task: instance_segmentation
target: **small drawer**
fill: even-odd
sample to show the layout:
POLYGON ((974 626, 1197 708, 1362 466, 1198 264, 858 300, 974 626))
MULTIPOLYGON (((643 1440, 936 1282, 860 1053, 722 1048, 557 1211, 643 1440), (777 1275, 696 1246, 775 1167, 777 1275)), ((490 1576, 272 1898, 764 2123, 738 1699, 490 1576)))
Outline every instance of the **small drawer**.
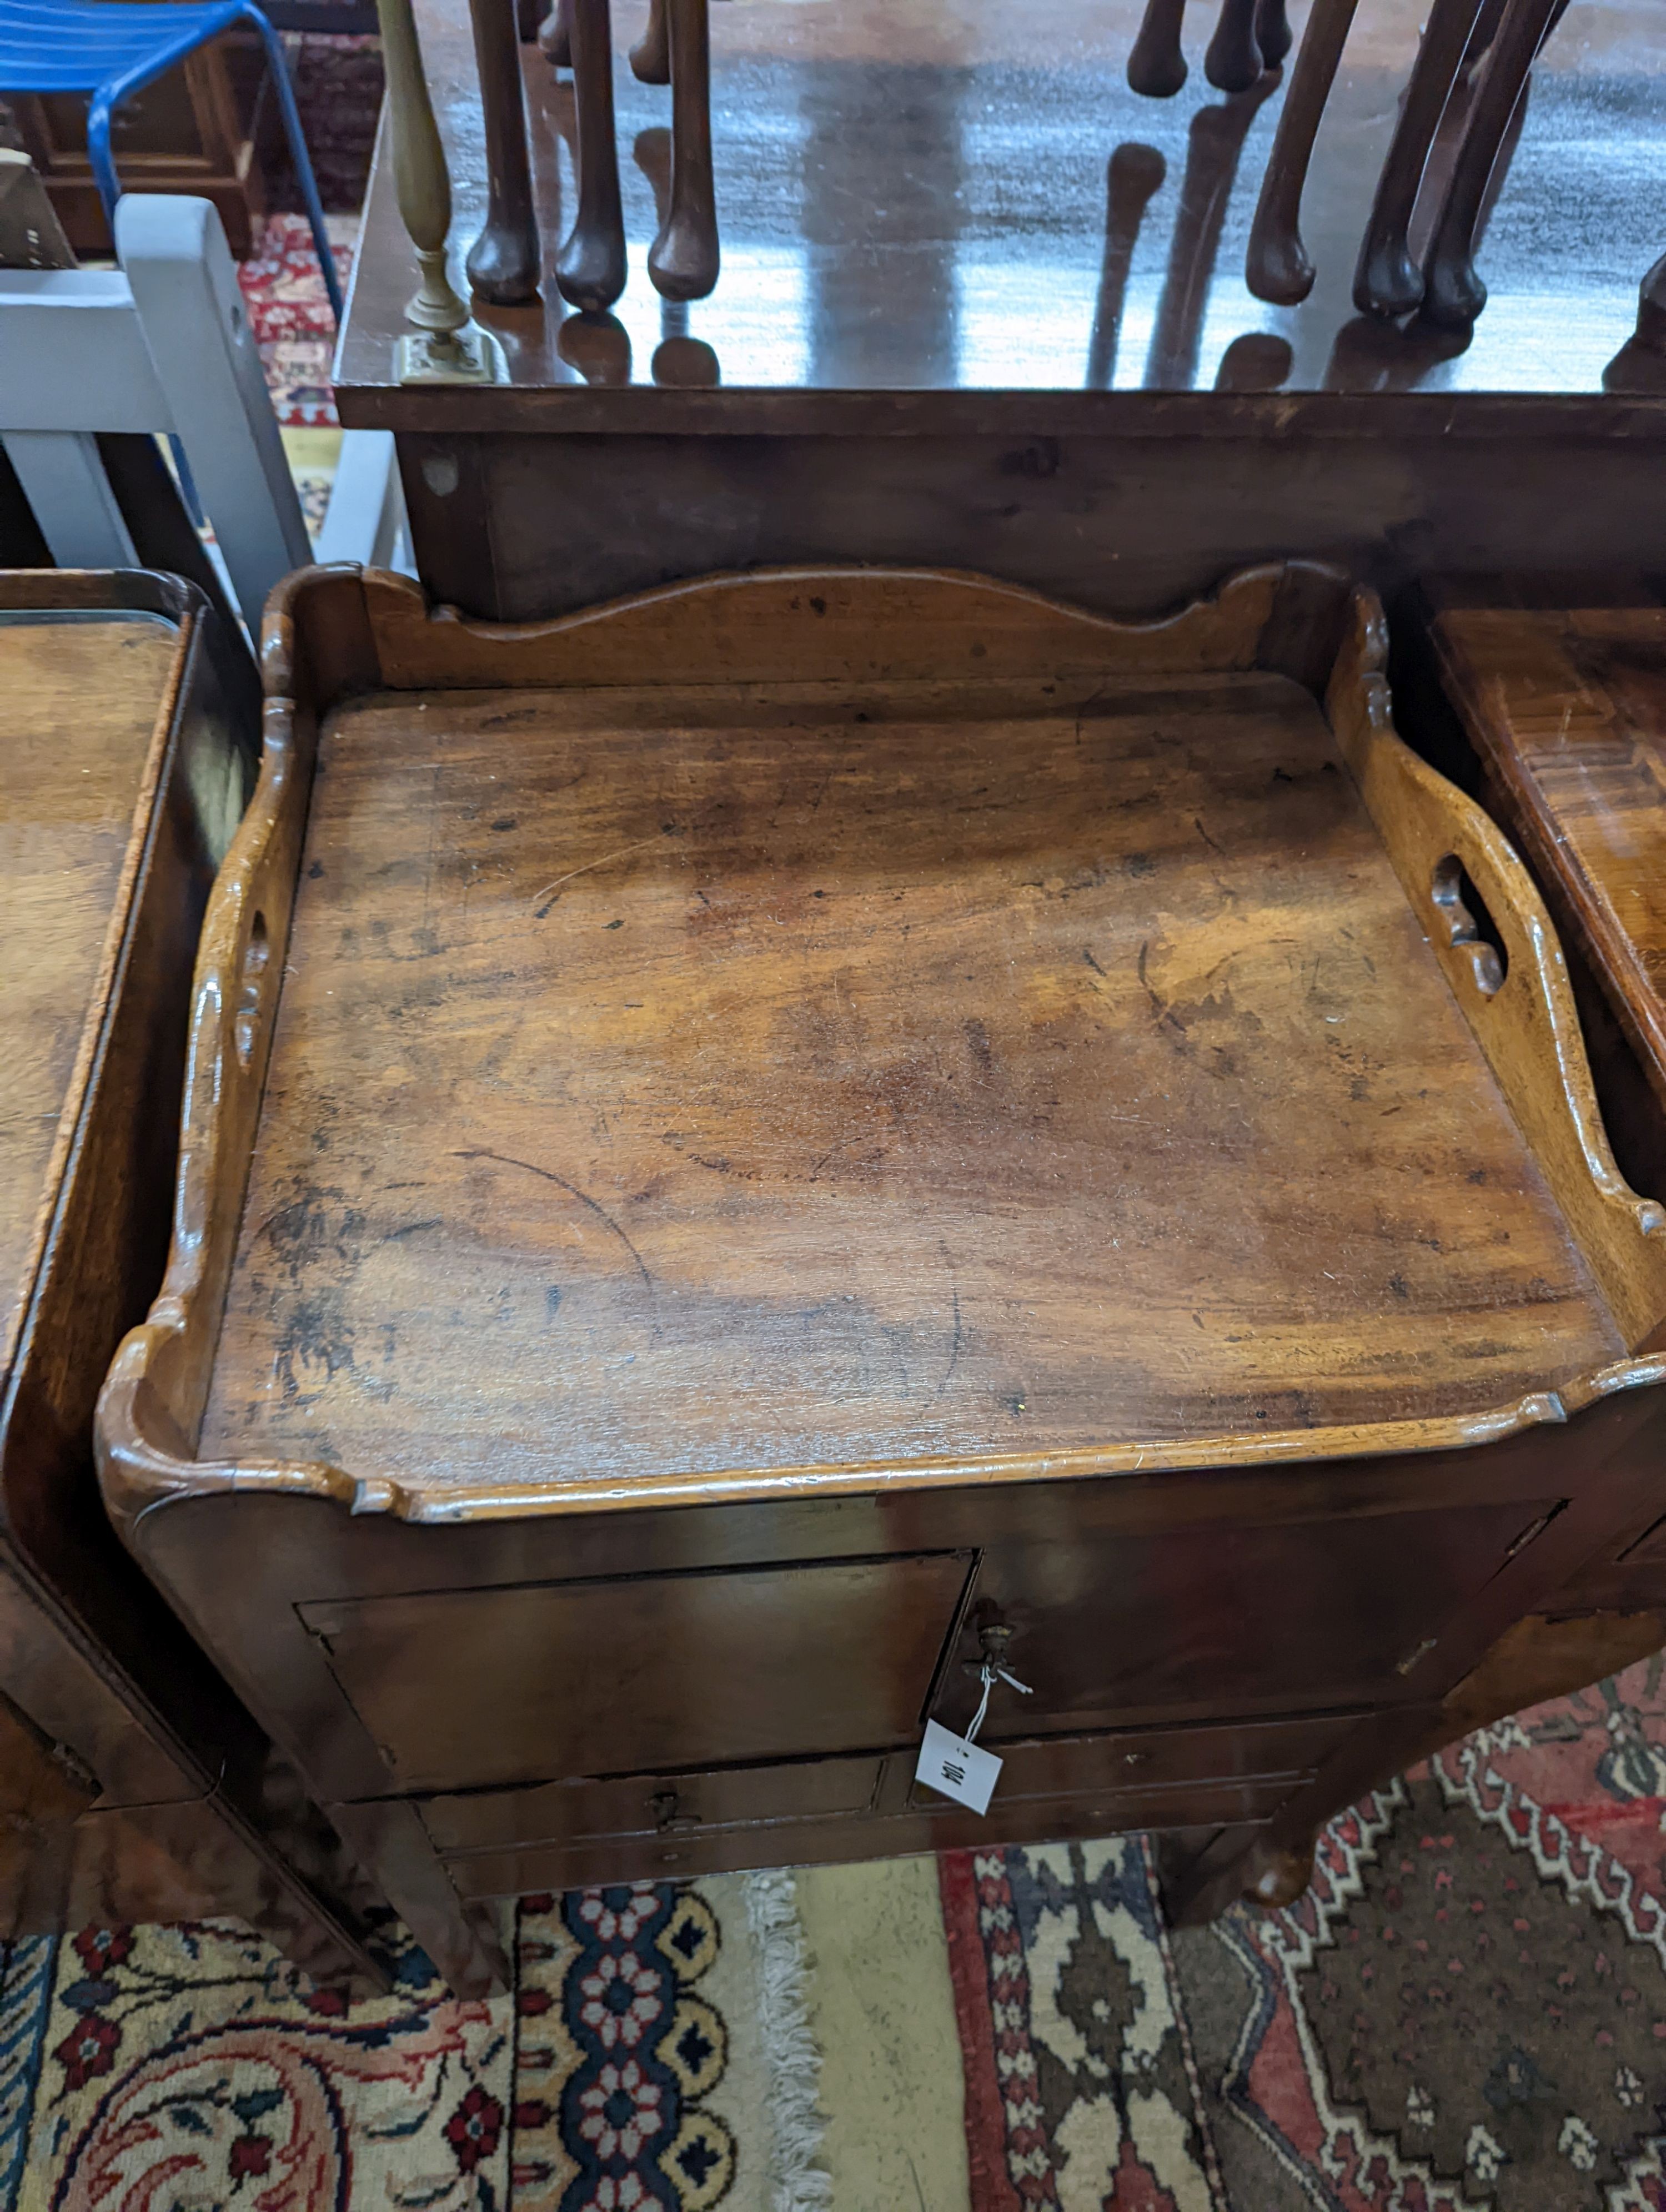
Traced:
POLYGON ((1016 1796, 1003 1800, 1004 1776, 986 1815, 976 1815, 946 1800, 939 1800, 930 1818, 931 1847, 937 1850, 1017 1843, 1033 1844, 1135 1832, 1210 1830, 1224 1826, 1256 1824, 1269 1819, 1305 1782, 1306 1777, 1298 1775, 1252 1781, 1176 1783, 1148 1789, 1110 1785, 1066 1796, 1016 1796))
MULTIPOLYGON (((1008 1804, 1031 1799, 1066 1799, 1085 1794, 1131 1797, 1183 1784, 1234 1784, 1306 1777, 1357 1721, 1359 1715, 1327 1716, 1168 1730, 1131 1730, 988 1744, 1005 1762, 996 1789, 997 1801, 1008 1804)), ((915 1784, 909 1801, 910 1809, 948 1811, 951 1802, 915 1784)))
POLYGON ((922 1817, 923 1808, 854 1829, 837 1820, 704 1828, 666 1834, 617 1836, 563 1844, 547 1843, 450 1855, 445 1870, 465 1900, 478 1900, 637 1881, 679 1881, 759 1866, 803 1865, 958 1848, 978 1848, 1110 1835, 1142 1829, 1212 1832, 1223 1826, 1255 1825, 1269 1819, 1304 1782, 1296 1776, 1243 1782, 1181 1783, 1146 1790, 1115 1788, 1062 1797, 1026 1797, 1003 1802, 1000 1787, 985 1818, 939 1800, 943 1819, 922 1817))
POLYGON ((712 1772, 564 1782, 523 1789, 435 1797, 419 1808, 437 1849, 449 1856, 526 1845, 694 1832, 860 1815, 872 1807, 883 1764, 878 1756, 727 1770, 712 1772))
MULTIPOLYGON (((769 1823, 704 1828, 680 1832, 597 1838, 570 1844, 542 1843, 448 1856, 442 1863, 461 1897, 473 1901, 640 1881, 683 1881, 762 1867, 796 1866, 870 1856, 885 1847, 880 1840, 859 1851, 850 1849, 851 1829, 842 1820, 826 1819, 800 1823, 769 1823)), ((871 1831, 858 1828, 855 1834, 863 1839, 871 1831)))

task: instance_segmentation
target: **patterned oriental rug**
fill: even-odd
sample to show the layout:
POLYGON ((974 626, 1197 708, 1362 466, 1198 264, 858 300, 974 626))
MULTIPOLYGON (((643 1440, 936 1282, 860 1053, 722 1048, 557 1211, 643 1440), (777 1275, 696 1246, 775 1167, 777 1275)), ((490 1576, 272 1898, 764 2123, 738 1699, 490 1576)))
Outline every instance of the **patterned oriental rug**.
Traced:
MULTIPOLYGON (((335 337, 333 319, 287 149, 278 144, 263 176, 270 212, 255 255, 240 265, 239 277, 281 426, 290 429, 333 428, 337 422, 329 381, 335 337)), ((379 38, 308 33, 289 40, 295 94, 342 282, 345 287, 356 241, 382 96, 383 73, 379 38)))
POLYGON ((1327 1832, 1316 1886, 1292 1911, 1170 1933, 1161 1917, 1144 1838, 523 1899, 506 1913, 517 1984, 493 2002, 454 2002, 398 1929, 386 1930, 392 1993, 349 2009, 235 1924, 101 1929, 13 1943, 0 1959, 0 2212, 1666 2212, 1666 1692, 1661 1660, 1477 1734, 1354 1808, 1327 1832))
POLYGON ((1267 1917, 1237 1910, 1209 1929, 1166 1932, 1157 1907, 1151 1851, 1143 1838, 945 1857, 940 1878, 964 2069, 972 2211, 1157 2212, 1621 2212, 1666 2206, 1661 2151, 1666 2120, 1666 1710, 1658 1658, 1576 1698, 1555 1701, 1477 1734, 1359 1805, 1326 1832, 1316 1883, 1297 1907, 1267 1917))
MULTIPOLYGON (((335 428, 337 421, 330 377, 336 335, 334 320, 307 220, 302 215, 278 214, 267 216, 257 254, 238 264, 239 281, 280 427, 289 429, 335 428)), ((344 288, 347 285, 360 223, 356 215, 325 214, 332 249, 344 288)))

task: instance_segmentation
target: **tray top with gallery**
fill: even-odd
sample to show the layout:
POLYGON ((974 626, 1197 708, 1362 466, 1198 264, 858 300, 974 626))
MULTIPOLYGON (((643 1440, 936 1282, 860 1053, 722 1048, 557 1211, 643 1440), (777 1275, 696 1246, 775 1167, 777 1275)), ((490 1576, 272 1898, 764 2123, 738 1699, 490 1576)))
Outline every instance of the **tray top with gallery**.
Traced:
POLYGON ((1179 1910, 1299 1890, 1315 1825, 1450 1734, 1446 1702, 1492 1646, 1657 1512, 1663 1210, 1626 1188, 1608 1158, 1560 952, 1527 872, 1496 829, 1394 733, 1377 605, 1322 567, 1250 570, 1168 621, 1124 626, 974 575, 826 568, 712 577, 520 629, 471 623, 392 576, 308 572, 268 617, 263 781, 217 884, 198 970, 174 1248, 161 1297, 117 1357, 100 1407, 103 1493, 128 1541, 301 1768, 318 1801, 456 1987, 483 1989, 503 1970, 479 1901, 525 1889, 1150 1826, 1187 1853, 1179 1910), (965 1724, 983 1660, 1007 1651, 1034 1694, 993 1699, 1004 1783, 984 1823, 913 1784, 922 1718, 965 1724))
POLYGON ((1658 1211, 1606 1166, 1555 949, 1525 872, 1485 818, 1403 748, 1385 718, 1379 617, 1324 571, 1251 571, 1170 622, 1123 628, 976 578, 867 571, 710 579, 538 628, 496 631, 427 611, 414 586, 373 574, 303 577, 267 641, 301 700, 221 884, 203 953, 213 1006, 193 1049, 224 1077, 187 1130, 185 1206, 242 1212, 234 1256, 189 1280, 176 1249, 177 1312, 132 1351, 210 1482, 252 1462, 411 1518, 1360 1453, 1477 1441, 1654 1375, 1643 1351, 1666 1309, 1658 1211))

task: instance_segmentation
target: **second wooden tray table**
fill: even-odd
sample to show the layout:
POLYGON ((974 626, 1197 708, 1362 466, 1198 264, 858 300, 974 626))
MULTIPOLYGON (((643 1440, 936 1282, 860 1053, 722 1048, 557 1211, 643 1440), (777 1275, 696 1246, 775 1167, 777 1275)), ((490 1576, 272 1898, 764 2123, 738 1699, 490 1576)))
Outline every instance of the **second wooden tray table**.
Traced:
POLYGON ((100 1413, 105 1495, 130 1544, 262 1716, 447 1974, 477 1988, 500 1969, 482 1902, 519 1888, 1146 1826, 1170 1830, 1176 1909, 1295 1893, 1316 1823, 1444 1733, 1470 1670, 1578 1564, 1657 1512, 1666 1214, 1625 1188, 1606 1152, 1555 940, 1522 864, 1482 814, 1402 746, 1389 722, 1380 614, 1325 570, 1256 569, 1168 623, 1125 628, 978 578, 862 569, 720 577, 519 630, 469 624, 391 577, 312 571, 269 616, 267 758, 204 937, 174 1254, 161 1301, 117 1360, 100 1413), (1033 1689, 997 1692, 987 1733, 1007 1765, 986 1821, 913 1785, 923 1717, 964 1723, 992 1652, 1033 1689))

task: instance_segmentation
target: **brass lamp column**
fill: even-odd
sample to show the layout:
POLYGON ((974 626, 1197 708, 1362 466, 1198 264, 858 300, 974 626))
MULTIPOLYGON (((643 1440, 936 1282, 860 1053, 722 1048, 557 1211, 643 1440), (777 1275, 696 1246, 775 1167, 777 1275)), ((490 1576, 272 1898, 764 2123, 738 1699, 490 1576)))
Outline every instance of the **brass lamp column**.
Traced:
POLYGON ((473 323, 467 306, 451 283, 446 264, 451 216, 451 191, 445 158, 426 82, 410 0, 378 0, 397 196, 401 219, 415 246, 422 274, 421 285, 406 308, 406 319, 415 327, 397 343, 396 372, 401 384, 507 382, 507 363, 498 338, 473 323))

